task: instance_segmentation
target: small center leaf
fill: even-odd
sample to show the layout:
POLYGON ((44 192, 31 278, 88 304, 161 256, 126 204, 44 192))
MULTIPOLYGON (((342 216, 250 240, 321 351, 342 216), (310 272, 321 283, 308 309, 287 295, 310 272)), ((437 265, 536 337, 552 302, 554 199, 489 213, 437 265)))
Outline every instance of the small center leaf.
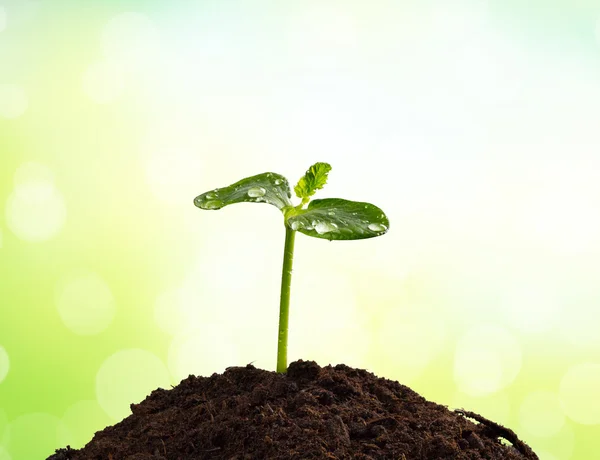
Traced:
POLYGON ((227 187, 218 188, 200 195, 194 199, 194 204, 201 209, 210 210, 216 210, 231 204, 243 202, 264 202, 275 206, 281 210, 285 207, 292 207, 291 198, 291 190, 287 179, 283 176, 276 173, 268 172, 243 179, 227 187))
POLYGON ((389 227, 389 220, 380 208, 369 203, 352 201, 335 198, 319 199, 311 201, 306 209, 290 209, 286 215, 286 225, 295 230, 309 236, 331 240, 352 240, 376 237, 385 234, 389 227))
POLYGON ((299 181, 295 187, 294 190, 298 198, 302 199, 303 206, 313 194, 318 190, 323 188, 327 181, 328 175, 332 167, 327 163, 321 162, 317 162, 308 169, 303 177, 299 181))

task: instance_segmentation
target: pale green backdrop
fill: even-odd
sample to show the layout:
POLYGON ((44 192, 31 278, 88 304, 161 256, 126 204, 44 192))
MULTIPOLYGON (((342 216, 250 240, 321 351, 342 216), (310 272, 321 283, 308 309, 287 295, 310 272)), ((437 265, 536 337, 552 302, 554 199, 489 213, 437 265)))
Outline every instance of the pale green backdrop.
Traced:
POLYGON ((476 411, 512 428, 546 460, 597 459, 600 428, 600 5, 595 1, 391 1, 238 1, 154 2, 150 1, 0 0, 0 460, 43 459, 61 445, 84 446, 94 432, 127 416, 129 403, 141 400, 156 386, 168 387, 191 373, 205 375, 249 362, 271 371, 275 366, 279 277, 284 234, 281 215, 272 207, 247 204, 207 213, 192 206, 195 195, 264 171, 277 171, 295 182, 314 161, 331 162, 330 183, 318 196, 370 201, 384 209, 390 218, 390 233, 371 240, 331 243, 298 235, 291 307, 290 359, 313 359, 321 364, 344 363, 402 382, 435 402, 476 411))

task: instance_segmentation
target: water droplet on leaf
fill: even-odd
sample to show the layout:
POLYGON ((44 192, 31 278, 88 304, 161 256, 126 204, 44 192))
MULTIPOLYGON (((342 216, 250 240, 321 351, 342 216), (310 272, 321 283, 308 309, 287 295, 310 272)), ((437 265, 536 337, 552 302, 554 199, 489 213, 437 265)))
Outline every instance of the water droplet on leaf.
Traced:
POLYGON ((201 208, 210 210, 214 209, 218 209, 222 207, 223 207, 223 202, 219 200, 210 200, 205 202, 200 205, 201 208))
POLYGON ((381 232, 386 230, 387 228, 385 225, 376 223, 372 223, 368 225, 368 229, 375 232, 381 232))
POLYGON ((264 196, 266 194, 266 190, 262 187, 253 187, 249 189, 247 193, 249 197, 254 197, 252 198, 260 197, 264 196))
POLYGON ((281 179, 277 179, 274 181, 275 185, 279 185, 283 182, 282 181, 281 179))
POLYGON ((319 222, 314 226, 317 233, 322 234, 335 231, 337 230, 337 226, 333 223, 323 222, 319 222))

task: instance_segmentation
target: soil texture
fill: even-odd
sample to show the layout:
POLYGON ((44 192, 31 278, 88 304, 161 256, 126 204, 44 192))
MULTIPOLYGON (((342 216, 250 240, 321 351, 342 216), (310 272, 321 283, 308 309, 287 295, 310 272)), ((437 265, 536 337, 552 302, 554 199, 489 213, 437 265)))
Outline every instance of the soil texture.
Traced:
POLYGON ((189 376, 173 389, 156 389, 141 403, 131 405, 132 415, 115 425, 98 432, 84 448, 75 451, 69 447, 58 450, 46 460, 183 460, 322 459, 383 459, 406 460, 430 459, 479 460, 538 459, 537 455, 509 429, 468 411, 450 411, 446 407, 430 402, 400 383, 377 377, 366 371, 342 365, 321 367, 314 362, 300 360, 290 364, 287 375, 258 369, 252 366, 228 368, 223 374, 214 374, 210 377, 189 376))

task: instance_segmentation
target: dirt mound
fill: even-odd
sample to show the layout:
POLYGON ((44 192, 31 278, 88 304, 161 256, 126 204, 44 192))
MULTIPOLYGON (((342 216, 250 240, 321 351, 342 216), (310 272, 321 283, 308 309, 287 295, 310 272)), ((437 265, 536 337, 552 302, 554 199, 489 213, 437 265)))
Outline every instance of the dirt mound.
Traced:
POLYGON ((257 459, 398 459, 405 460, 428 459, 537 459, 536 454, 511 431, 476 414, 464 411, 450 411, 445 407, 428 401, 407 387, 390 380, 379 378, 368 372, 343 365, 320 367, 315 362, 299 360, 291 364, 286 375, 257 369, 252 366, 228 368, 223 374, 214 374, 209 378, 190 376, 171 390, 157 389, 140 404, 131 404, 132 415, 115 425, 96 433, 93 439, 82 450, 60 449, 47 460, 170 460, 223 459, 234 460, 257 459), (511 443, 501 443, 500 438, 511 443))

